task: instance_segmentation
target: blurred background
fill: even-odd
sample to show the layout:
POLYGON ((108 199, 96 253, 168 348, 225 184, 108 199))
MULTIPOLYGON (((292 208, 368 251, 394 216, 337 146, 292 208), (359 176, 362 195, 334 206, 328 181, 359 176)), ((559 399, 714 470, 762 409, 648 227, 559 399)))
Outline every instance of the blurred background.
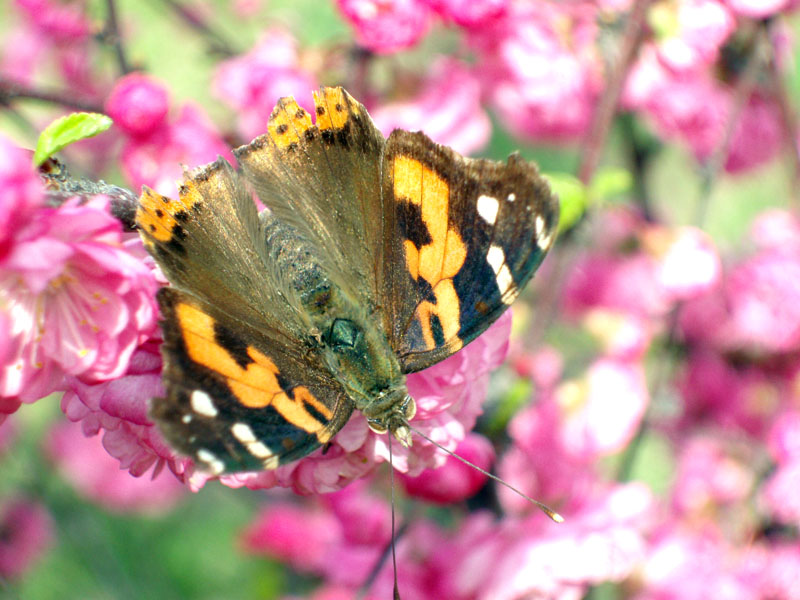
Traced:
MULTIPOLYGON (((554 248, 511 312, 459 355, 409 380, 410 392, 436 409, 436 439, 562 513, 567 522, 557 526, 523 500, 458 463, 422 449, 397 461, 398 577, 402 598, 655 600, 708 598, 794 600, 800 598, 800 275, 797 17, 795 0, 204 0, 0 0, 0 393, 0 598, 315 598, 391 598, 389 474, 383 442, 352 424, 331 454, 267 477, 205 482, 167 448, 146 417, 145 401, 159 391, 160 358, 151 297, 159 282, 135 237, 108 223, 91 230, 79 205, 56 210, 24 199, 42 196, 26 153, 52 119, 78 111, 105 113, 115 121, 108 131, 69 146, 57 155, 74 176, 106 181, 138 193, 143 184, 174 197, 183 166, 202 165, 261 134, 278 97, 292 95, 307 109, 318 85, 342 85, 366 107, 385 136, 395 128, 418 130, 465 155, 503 160, 514 150, 537 163, 561 199, 561 226, 554 248), (43 323, 69 340, 73 321, 52 309, 57 287, 78 277, 92 252, 74 239, 110 245, 139 262, 117 273, 130 287, 97 284, 124 304, 103 326, 119 332, 100 343, 114 368, 47 345, 43 323), (79 223, 86 227, 59 242, 72 248, 56 274, 38 262, 44 243, 79 223), (16 367, 22 355, 40 371, 16 367)), ((85 301, 77 293, 63 301, 72 306, 85 301)))

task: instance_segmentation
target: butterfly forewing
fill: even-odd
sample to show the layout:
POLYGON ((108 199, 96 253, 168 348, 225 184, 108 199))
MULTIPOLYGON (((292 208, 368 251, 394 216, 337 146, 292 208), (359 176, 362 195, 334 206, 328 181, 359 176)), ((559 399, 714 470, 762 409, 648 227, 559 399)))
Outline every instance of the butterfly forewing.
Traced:
POLYGON ((373 308, 379 285, 383 229, 380 187, 380 162, 385 141, 371 120, 365 108, 341 88, 324 88, 314 94, 315 110, 314 119, 291 98, 281 99, 270 117, 266 133, 235 152, 246 176, 257 192, 260 199, 278 218, 294 227, 317 248, 330 277, 360 301, 373 308))
POLYGON ((384 308, 385 327, 405 372, 415 372, 440 361, 477 337, 508 307, 534 272, 552 243, 557 225, 558 209, 556 200, 534 166, 514 155, 505 164, 484 160, 465 159, 450 149, 434 143, 423 134, 396 130, 388 139, 384 157, 382 190, 385 199, 384 276, 381 304, 384 308))

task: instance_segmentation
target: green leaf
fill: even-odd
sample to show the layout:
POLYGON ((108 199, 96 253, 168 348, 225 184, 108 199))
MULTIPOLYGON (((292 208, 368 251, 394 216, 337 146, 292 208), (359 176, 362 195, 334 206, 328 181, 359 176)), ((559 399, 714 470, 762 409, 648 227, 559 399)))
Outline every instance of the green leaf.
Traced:
POLYGON ((39 166, 48 158, 68 145, 80 140, 92 137, 108 129, 113 123, 111 118, 103 114, 82 112, 67 115, 54 121, 43 131, 39 137, 34 155, 34 166, 39 166))
POLYGON ((631 191, 633 184, 633 178, 631 173, 626 169, 615 167, 609 167, 598 170, 590 183, 588 193, 592 203, 601 202, 606 202, 615 196, 631 191))
POLYGON ((558 195, 560 203, 560 212, 559 231, 563 232, 569 229, 579 221, 586 209, 587 205, 587 192, 585 186, 575 177, 566 173, 548 173, 544 175, 550 183, 554 192, 558 195))

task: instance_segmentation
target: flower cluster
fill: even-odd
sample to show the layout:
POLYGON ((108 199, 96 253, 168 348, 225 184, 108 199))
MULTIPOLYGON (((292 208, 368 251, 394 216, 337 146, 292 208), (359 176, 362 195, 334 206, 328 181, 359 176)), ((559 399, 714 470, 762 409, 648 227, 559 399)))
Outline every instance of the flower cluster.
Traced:
MULTIPOLYGON (((417 406, 412 447, 391 446, 357 412, 324 449, 274 470, 213 478, 168 446, 148 414, 149 401, 164 395, 157 289, 167 281, 104 194, 69 195, 46 185, 23 147, 35 144, 25 128, 0 135, 0 462, 31 464, 69 483, 78 501, 115 513, 132 512, 160 518, 215 478, 228 488, 271 489, 252 521, 239 531, 238 552, 272 559, 317 579, 316 600, 351 599, 369 581, 364 598, 391 598, 395 572, 385 557, 393 535, 387 462, 402 494, 397 506, 396 573, 403 598, 578 600, 599 585, 613 586, 615 597, 648 600, 710 598, 800 599, 800 216, 785 207, 777 158, 800 157, 792 88, 784 80, 795 66, 792 18, 798 0, 616 0, 561 2, 542 0, 329 0, 338 37, 313 43, 256 0, 239 0, 230 15, 206 6, 174 8, 212 50, 183 69, 198 68, 206 94, 166 69, 124 47, 141 23, 105 23, 81 1, 16 0, 8 11, 13 27, 0 24, 0 116, 41 129, 56 112, 17 110, 31 97, 70 107, 92 107, 114 118, 110 132, 65 148, 62 158, 72 172, 174 196, 182 171, 223 157, 236 166, 230 148, 262 134, 278 97, 292 95, 312 113, 311 90, 321 84, 343 84, 366 105, 380 131, 418 130, 465 155, 499 156, 519 145, 523 156, 542 156, 545 171, 579 170, 582 182, 554 173, 566 230, 528 291, 499 320, 457 354, 406 379, 417 406), (636 182, 617 196, 587 157, 600 148, 636 182), (553 506, 566 522, 551 523, 523 495, 553 506), (228 43, 218 23, 242 27, 241 47, 228 43), (27 418, 48 405, 62 410, 54 423, 27 418), (603 122, 606 99, 613 98, 616 122, 603 122), (271 28, 256 32, 251 25, 263 11, 271 28), (494 472, 517 491, 493 483, 482 471, 494 472), (28 435, 45 433, 39 445, 28 435)), ((51 510, 59 507, 26 478, 12 474, 0 483, 0 578, 18 585, 56 545, 51 510)), ((224 488, 219 497, 249 494, 224 488)))

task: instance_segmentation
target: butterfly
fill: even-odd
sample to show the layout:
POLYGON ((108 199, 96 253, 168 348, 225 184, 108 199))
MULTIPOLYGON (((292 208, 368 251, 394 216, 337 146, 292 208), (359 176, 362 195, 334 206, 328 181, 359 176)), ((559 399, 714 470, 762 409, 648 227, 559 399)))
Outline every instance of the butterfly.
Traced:
POLYGON ((151 414, 169 444, 213 475, 275 468, 298 459, 328 443, 358 409, 374 432, 388 432, 405 446, 412 444, 409 426, 416 407, 406 388, 404 377, 445 359, 477 337, 510 306, 553 244, 558 224, 558 201, 534 165, 513 154, 506 163, 465 158, 418 132, 395 130, 385 139, 361 104, 340 87, 315 91, 313 116, 290 97, 279 100, 268 121, 266 133, 234 151, 238 170, 223 159, 186 173, 175 200, 144 187, 135 220, 145 245, 171 284, 157 293, 162 317, 165 397, 152 399, 151 414), (266 208, 259 211, 253 193, 266 208))

